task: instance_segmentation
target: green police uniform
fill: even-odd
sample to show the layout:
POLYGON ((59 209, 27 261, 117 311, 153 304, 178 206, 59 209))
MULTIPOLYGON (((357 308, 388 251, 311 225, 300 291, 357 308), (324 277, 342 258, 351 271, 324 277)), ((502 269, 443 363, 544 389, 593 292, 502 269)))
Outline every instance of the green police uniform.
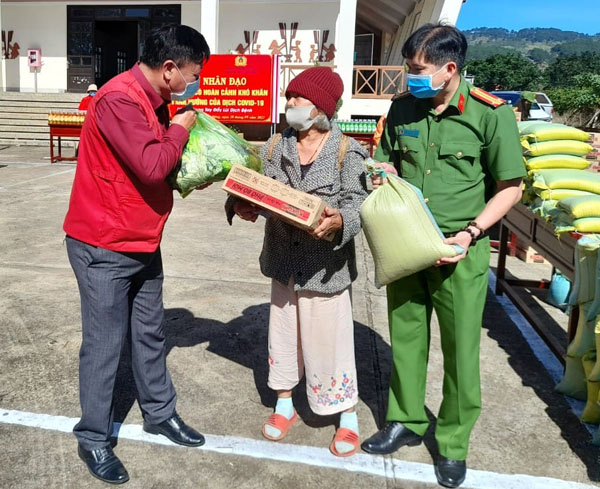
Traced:
MULTIPOLYGON (((425 408, 426 377, 429 346, 431 313, 435 310, 439 322, 444 364, 443 400, 437 420, 436 438, 441 455, 456 460, 466 459, 470 434, 481 410, 479 366, 480 333, 487 286, 490 251, 489 239, 481 239, 471 246, 466 258, 455 264, 433 267, 390 284, 387 288, 388 310, 393 362, 387 417, 387 421, 399 421, 419 435, 424 435, 429 423, 425 408)), ((433 108, 431 99, 418 99, 406 93, 394 100, 390 109, 380 144, 375 155, 375 160, 393 163, 403 178, 420 189, 437 223, 446 235, 456 233, 479 215, 496 190, 496 182, 524 177, 525 173, 516 120, 512 110, 500 99, 470 85, 462 78, 458 90, 443 113, 437 114, 433 108)))

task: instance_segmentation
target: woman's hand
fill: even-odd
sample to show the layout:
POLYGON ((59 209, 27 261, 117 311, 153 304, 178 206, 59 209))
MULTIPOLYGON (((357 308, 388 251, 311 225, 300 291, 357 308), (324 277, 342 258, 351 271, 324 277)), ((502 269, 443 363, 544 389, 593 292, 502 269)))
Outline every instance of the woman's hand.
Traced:
POLYGON ((323 212, 321 219, 318 226, 312 233, 313 237, 317 239, 321 239, 322 237, 334 232, 335 232, 343 227, 343 218, 339 210, 327 206, 323 212))
MULTIPOLYGON (((380 174, 375 173, 371 175, 371 179, 374 190, 378 188, 385 183, 387 183, 387 178, 383 178, 380 174)), ((374 166, 381 168, 385 173, 390 174, 399 175, 396 169, 394 166, 387 163, 378 163, 374 166)))
POLYGON ((235 200, 233 207, 235 214, 242 219, 248 221, 254 222, 257 220, 258 216, 259 209, 252 204, 246 201, 242 200, 235 200))

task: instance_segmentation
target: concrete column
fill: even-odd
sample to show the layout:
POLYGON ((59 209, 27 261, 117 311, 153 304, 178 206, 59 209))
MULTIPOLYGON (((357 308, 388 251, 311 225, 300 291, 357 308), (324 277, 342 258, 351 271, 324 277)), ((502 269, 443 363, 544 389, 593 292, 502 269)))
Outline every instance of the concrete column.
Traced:
POLYGON ((437 0, 433 9, 430 22, 443 22, 452 25, 456 24, 464 0, 437 0))
POLYGON ((218 54, 219 18, 219 0, 201 0, 201 9, 200 30, 207 42, 210 48, 211 54, 218 54))
POLYGON ((339 11, 336 23, 336 34, 335 38, 336 54, 335 60, 336 70, 342 79, 344 84, 344 92, 342 97, 343 103, 342 107, 339 112, 338 117, 342 119, 349 119, 351 115, 351 105, 353 81, 354 54, 355 34, 357 0, 340 0, 339 7, 339 11))
MULTIPOLYGON (((2 91, 6 91, 6 63, 4 59, 3 54, 0 53, 0 88, 2 91)), ((0 1, 0 33, 2 30, 2 5, 0 1)), ((1 41, 0 39, 0 43, 1 45, 1 41)))

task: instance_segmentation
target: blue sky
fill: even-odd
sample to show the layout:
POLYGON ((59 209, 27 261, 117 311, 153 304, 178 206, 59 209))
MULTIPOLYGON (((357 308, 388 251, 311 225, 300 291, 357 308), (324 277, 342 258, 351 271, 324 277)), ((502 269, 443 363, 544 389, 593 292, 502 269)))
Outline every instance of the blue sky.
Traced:
POLYGON ((530 27, 551 27, 590 34, 600 33, 600 0, 572 0, 567 2, 563 0, 468 0, 462 7, 457 24, 459 28, 464 30, 479 27, 500 27, 512 30, 517 30, 530 27))

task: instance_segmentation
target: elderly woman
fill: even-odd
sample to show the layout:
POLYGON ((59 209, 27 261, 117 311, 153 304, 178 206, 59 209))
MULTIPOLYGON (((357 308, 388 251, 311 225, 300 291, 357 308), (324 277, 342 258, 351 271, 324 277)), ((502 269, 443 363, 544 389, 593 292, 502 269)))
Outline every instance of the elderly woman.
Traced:
MULTIPOLYGON (((292 391, 305 373, 307 395, 310 407, 318 415, 341 413, 339 427, 329 449, 337 456, 350 456, 356 452, 359 442, 357 417, 355 409, 358 399, 351 297, 351 283, 357 276, 354 237, 360 230, 359 208, 367 194, 363 163, 367 153, 357 142, 343 135, 332 119, 343 90, 341 77, 326 67, 316 67, 305 70, 291 81, 287 89, 286 120, 291 127, 267 142, 262 151, 265 174, 292 187, 319 197, 328 205, 318 227, 311 233, 301 230, 273 217, 267 217, 264 242, 260 263, 263 274, 272 279, 268 346, 269 352, 269 387, 277 391, 278 399, 274 412, 263 425, 263 437, 275 441, 282 440, 298 417, 292 402, 292 391), (332 242, 323 238, 331 233, 335 234, 332 242)), ((238 199, 234 205, 235 213, 243 219, 253 221, 257 220, 257 209, 238 199)))

